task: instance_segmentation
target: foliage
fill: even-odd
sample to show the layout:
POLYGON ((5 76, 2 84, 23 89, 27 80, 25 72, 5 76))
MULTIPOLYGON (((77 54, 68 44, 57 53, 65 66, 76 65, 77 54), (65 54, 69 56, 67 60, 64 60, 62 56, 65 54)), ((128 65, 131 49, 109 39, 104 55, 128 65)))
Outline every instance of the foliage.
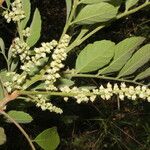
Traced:
POLYGON ((55 127, 49 129, 47 129, 38 135, 34 140, 37 144, 38 144, 45 150, 55 150, 59 144, 60 142, 59 136, 55 127))
MULTIPOLYGON (((47 42, 42 42, 40 47, 37 47, 36 43, 38 42, 41 36, 41 29, 42 21, 40 13, 37 7, 32 14, 31 11, 31 5, 30 0, 14 0, 12 3, 10 0, 6 0, 6 8, 2 6, 3 10, 2 16, 6 19, 7 23, 14 22, 16 25, 17 34, 9 48, 7 49, 2 38, 0 38, 0 57, 4 58, 7 66, 4 70, 0 70, 0 113, 5 116, 4 121, 14 123, 26 138, 32 150, 35 150, 35 146, 32 142, 36 142, 39 146, 45 150, 52 150, 57 148, 60 142, 59 136, 55 127, 47 129, 41 133, 32 141, 28 135, 18 123, 29 123, 34 119, 22 109, 21 111, 15 110, 10 110, 6 106, 11 102, 22 100, 28 103, 32 102, 43 111, 47 110, 60 114, 64 111, 53 100, 60 100, 62 96, 65 103, 74 98, 79 105, 81 102, 89 103, 99 99, 104 100, 116 100, 120 110, 120 100, 128 101, 126 100, 141 100, 150 102, 150 94, 149 83, 144 82, 150 75, 149 63, 150 59, 150 44, 145 43, 145 38, 140 36, 135 36, 129 37, 117 43, 113 42, 110 40, 101 40, 95 41, 84 46, 84 48, 78 49, 78 47, 94 34, 105 27, 110 26, 111 23, 119 19, 134 13, 150 5, 148 0, 142 3, 138 3, 138 0, 115 1, 107 0, 76 0, 72 1, 66 0, 67 11, 66 23, 62 35, 58 41, 54 40, 47 42), (102 85, 92 85, 83 81, 78 83, 78 87, 76 86, 77 80, 82 81, 81 78, 98 79, 103 79, 114 82, 113 84, 109 83, 102 85), (76 51, 76 48, 79 53, 75 62, 70 62, 65 67, 64 62, 70 53, 76 51), (70 64, 73 63, 76 68, 66 69, 73 66, 70 64), (122 6, 126 8, 122 11, 122 6), (75 31, 79 28, 79 32, 75 31)), ((112 145, 109 145, 109 148, 115 147, 120 148, 117 144, 122 142, 121 139, 113 128, 114 126, 127 135, 126 132, 130 132, 129 128, 125 131, 118 127, 118 123, 114 122, 107 116, 109 118, 90 118, 90 120, 98 122, 100 129, 104 127, 104 132, 99 134, 98 143, 98 147, 107 148, 108 144, 101 144, 105 141, 111 141, 112 145), (108 138, 110 134, 113 138, 112 139, 108 138)), ((0 128, 1 135, 0 140, 0 144, 4 144, 6 137, 3 128, 0 128)), ((145 131, 149 131, 149 125, 145 126, 145 131)), ((132 136, 128 136, 133 140, 139 144, 132 136)), ((75 141, 76 145, 80 145, 78 141, 75 141)), ((117 115, 114 119, 119 119, 117 115)), ((124 147, 127 148, 123 142, 124 147)))

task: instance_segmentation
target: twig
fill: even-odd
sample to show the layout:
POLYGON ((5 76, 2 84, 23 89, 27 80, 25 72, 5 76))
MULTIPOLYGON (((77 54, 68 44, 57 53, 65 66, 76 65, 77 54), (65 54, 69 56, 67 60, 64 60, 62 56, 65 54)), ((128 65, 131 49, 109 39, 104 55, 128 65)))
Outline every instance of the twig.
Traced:
POLYGON ((30 138, 23 128, 11 117, 4 111, 2 110, 0 110, 0 114, 4 115, 5 117, 9 119, 12 123, 14 123, 19 130, 20 130, 27 140, 32 150, 36 150, 30 138))

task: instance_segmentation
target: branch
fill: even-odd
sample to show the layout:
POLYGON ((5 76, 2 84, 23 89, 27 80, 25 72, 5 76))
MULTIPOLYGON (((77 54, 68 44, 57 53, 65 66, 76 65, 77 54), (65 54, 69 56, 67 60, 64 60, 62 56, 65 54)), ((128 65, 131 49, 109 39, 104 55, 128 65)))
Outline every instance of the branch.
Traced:
POLYGON ((4 98, 4 100, 3 98, 0 102, 0 110, 6 109, 5 108, 8 102, 9 103, 11 101, 15 100, 19 95, 18 91, 15 91, 11 94, 6 94, 4 98))
POLYGON ((32 150, 36 150, 30 138, 23 128, 11 117, 5 112, 2 110, 0 110, 0 114, 4 115, 5 117, 9 119, 12 123, 16 125, 16 127, 20 130, 27 140, 32 150))
POLYGON ((150 5, 150 2, 146 1, 145 3, 133 9, 118 15, 116 18, 117 19, 119 19, 134 13, 140 10, 149 5, 150 5))
POLYGON ((132 80, 118 79, 112 77, 102 76, 95 75, 89 74, 66 74, 66 76, 73 77, 78 77, 91 78, 97 78, 106 80, 110 80, 123 82, 132 83, 134 84, 143 86, 144 84, 133 81, 132 80))

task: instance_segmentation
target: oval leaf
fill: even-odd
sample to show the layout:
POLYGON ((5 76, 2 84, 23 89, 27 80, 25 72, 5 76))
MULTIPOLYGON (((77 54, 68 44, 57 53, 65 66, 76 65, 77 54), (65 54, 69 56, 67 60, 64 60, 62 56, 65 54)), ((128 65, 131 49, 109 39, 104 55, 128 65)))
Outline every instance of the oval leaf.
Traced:
POLYGON ((128 38, 124 40, 117 44, 114 48, 115 54, 113 60, 108 67, 106 67, 98 72, 100 73, 98 74, 105 74, 118 71, 123 67, 130 58, 135 50, 136 50, 137 47, 142 44, 145 39, 146 38, 140 37, 130 37, 132 38, 128 38))
POLYGON ((98 41, 92 44, 90 44, 83 49, 79 55, 76 62, 76 68, 77 72, 82 72, 82 73, 94 71, 100 68, 101 68, 109 63, 112 58, 114 54, 114 51, 112 49, 115 44, 113 42, 105 40, 101 40, 103 41, 98 41))
POLYGON ((119 74, 118 77, 118 78, 129 75, 133 73, 139 68, 144 65, 144 64, 150 60, 150 44, 148 44, 144 46, 133 55, 132 57, 122 69, 119 74))
POLYGON ((58 146, 60 142, 60 140, 56 127, 52 127, 54 128, 50 128, 45 130, 36 137, 34 141, 42 148, 45 150, 55 150, 58 146))
MULTIPOLYGON (((22 111, 10 111, 9 110, 8 115, 13 118, 16 122, 26 124, 24 123, 29 123, 33 120, 31 116, 28 114, 22 111)), ((7 122, 10 122, 8 119, 7 122)))
POLYGON ((0 145, 4 144, 6 141, 6 135, 3 128, 1 126, 0 129, 0 145))
POLYGON ((147 69, 138 75, 137 76, 135 79, 136 80, 134 81, 139 80, 146 78, 150 76, 150 68, 147 69))
POLYGON ((126 0, 125 4, 126 10, 127 11, 128 10, 138 2, 140 0, 126 0))
POLYGON ((118 9, 112 5, 107 3, 101 2, 102 3, 87 5, 82 9, 81 10, 75 19, 73 23, 78 24, 92 24, 100 22, 105 22, 112 19, 116 16, 118 9))
POLYGON ((39 10, 38 11, 37 7, 34 13, 33 19, 30 27, 31 29, 31 36, 28 37, 27 40, 28 45, 31 47, 38 41, 40 37, 41 27, 41 18, 39 10))
POLYGON ((30 0, 22 0, 22 6, 25 13, 25 17, 26 16, 21 22, 21 26, 23 30, 25 28, 28 21, 30 17, 30 11, 31 7, 30 0))

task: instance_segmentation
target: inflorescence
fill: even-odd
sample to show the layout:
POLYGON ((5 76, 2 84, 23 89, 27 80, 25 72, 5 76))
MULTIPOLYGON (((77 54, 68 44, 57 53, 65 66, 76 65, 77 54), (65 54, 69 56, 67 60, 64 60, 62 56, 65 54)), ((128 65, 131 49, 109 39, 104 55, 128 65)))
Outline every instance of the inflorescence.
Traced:
POLYGON ((38 95, 35 97, 33 97, 35 98, 30 100, 35 103, 36 103, 36 106, 41 108, 43 111, 48 110, 51 112, 54 112, 59 114, 63 113, 62 109, 53 105, 51 102, 46 102, 50 100, 45 97, 45 96, 38 94, 40 95, 38 95))
POLYGON ((70 40, 70 39, 69 35, 65 34, 63 38, 60 41, 58 45, 54 51, 52 55, 52 59, 53 59, 50 64, 50 65, 46 71, 44 76, 43 77, 45 81, 45 86, 46 90, 55 90, 56 92, 57 88, 54 84, 59 77, 60 79, 60 75, 59 73, 60 69, 64 67, 63 61, 65 60, 67 56, 67 52, 66 49, 70 40))
POLYGON ((21 67, 21 69, 28 73, 29 72, 33 70, 33 68, 37 66, 38 67, 42 66, 43 62, 43 59, 48 58, 50 53, 51 53, 51 49, 52 51, 57 45, 57 41, 53 40, 50 42, 43 42, 41 47, 37 48, 34 48, 33 55, 29 56, 28 57, 27 61, 24 63, 23 64, 21 67))
MULTIPOLYGON (((113 87, 110 83, 108 83, 106 89, 105 87, 101 85, 99 88, 90 90, 85 88, 78 88, 76 87, 70 88, 67 86, 60 88, 61 91, 65 93, 70 93, 71 97, 74 97, 77 101, 77 103, 86 102, 92 101, 91 102, 95 101, 96 97, 99 96, 104 100, 108 100, 112 98, 112 96, 117 95, 118 95, 120 100, 124 100, 126 96, 128 99, 135 100, 139 98, 143 99, 147 99, 150 103, 150 89, 145 86, 135 86, 137 87, 131 86, 127 87, 125 83, 121 83, 120 87, 116 84, 115 83, 113 87)), ((68 97, 64 97, 64 100, 67 101, 68 99, 68 97)))
POLYGON ((22 8, 22 4, 21 0, 16 0, 12 3, 11 8, 11 10, 7 10, 3 12, 3 15, 7 21, 9 23, 11 20, 15 22, 19 21, 24 18, 25 18, 25 13, 22 8))

